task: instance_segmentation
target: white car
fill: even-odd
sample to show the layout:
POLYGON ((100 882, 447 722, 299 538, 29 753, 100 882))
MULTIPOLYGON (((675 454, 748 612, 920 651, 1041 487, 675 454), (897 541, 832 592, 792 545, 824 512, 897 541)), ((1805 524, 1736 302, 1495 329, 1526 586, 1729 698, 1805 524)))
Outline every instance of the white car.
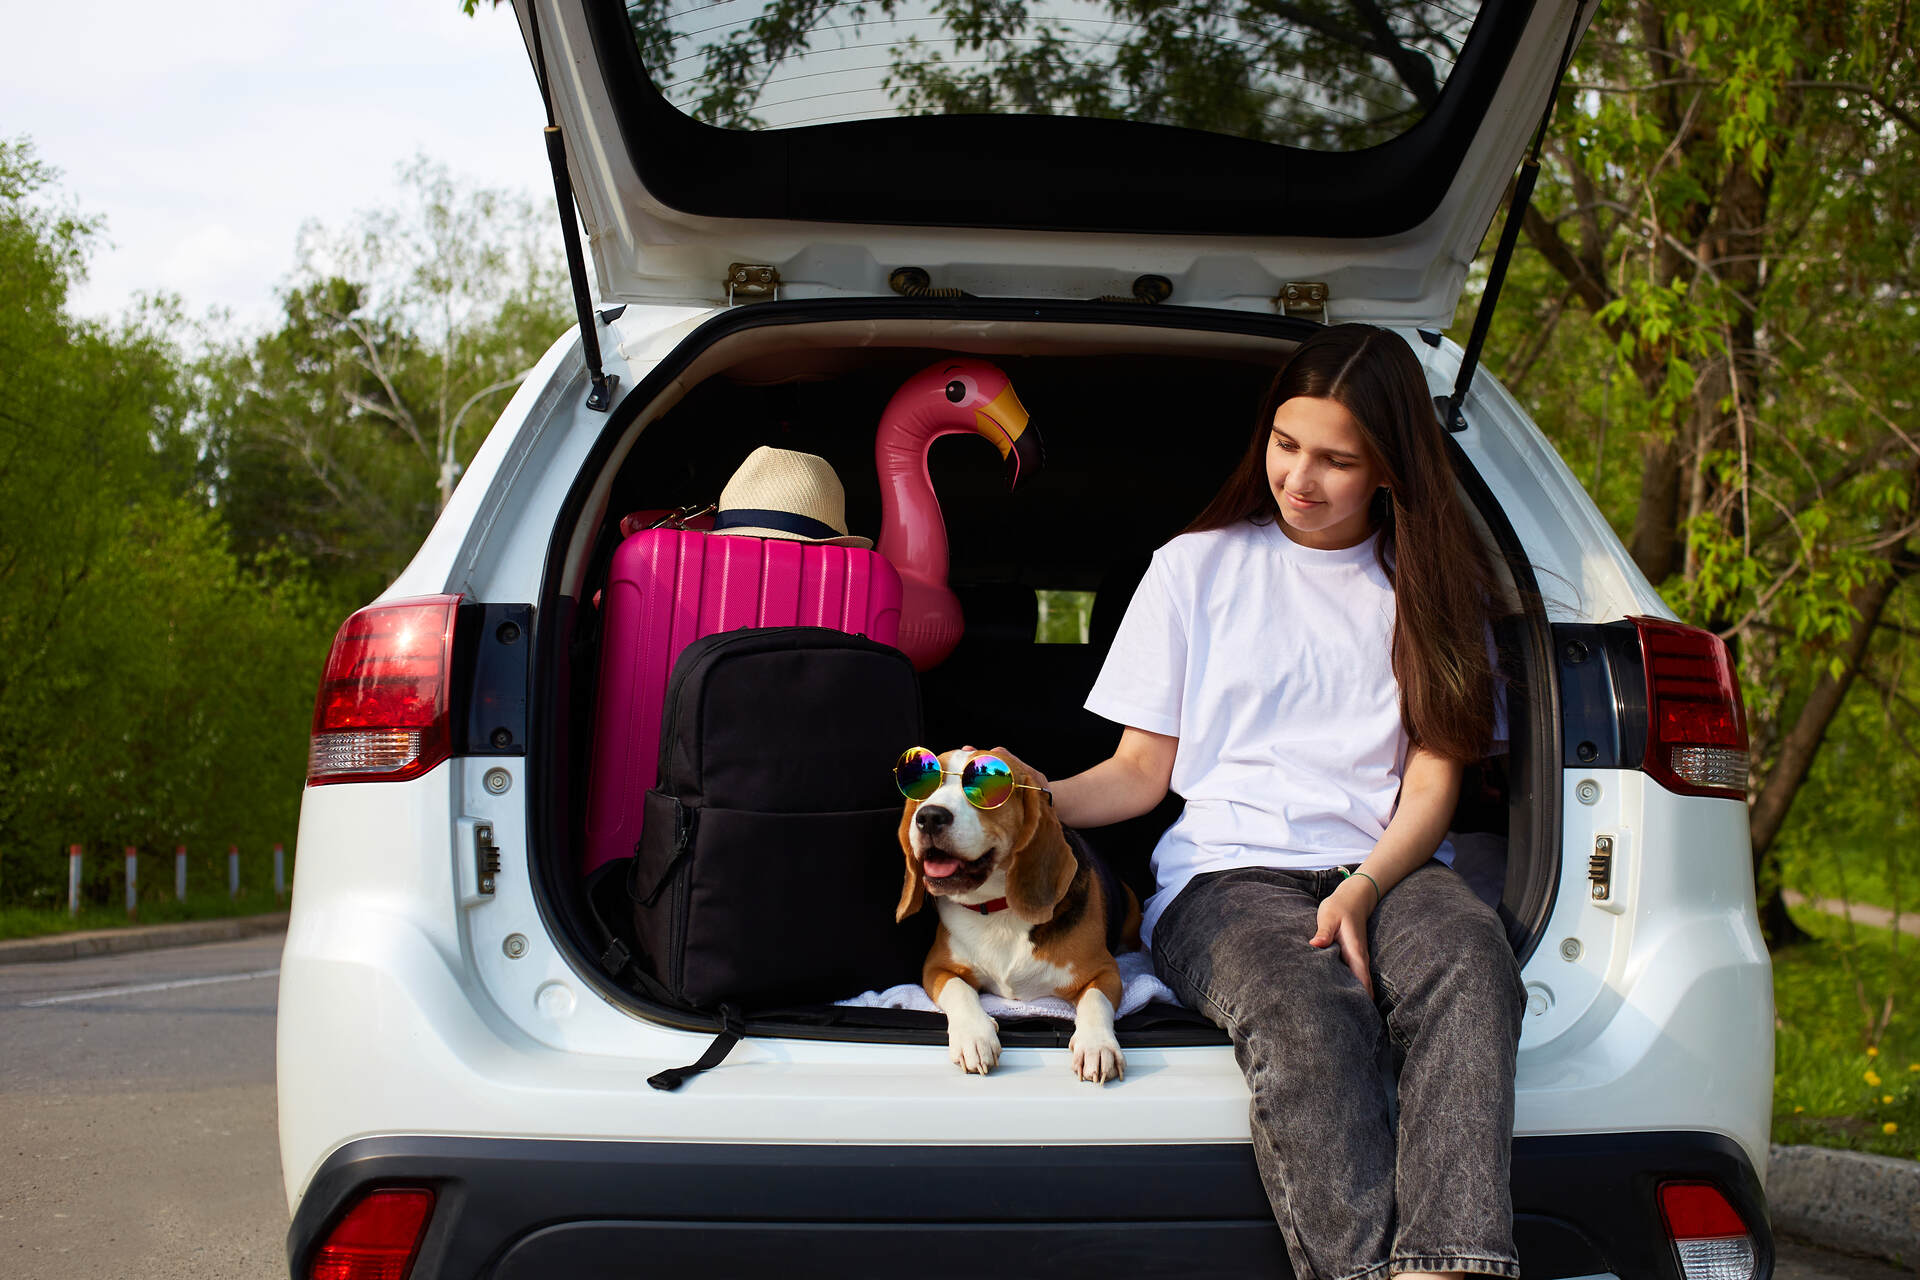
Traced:
MULTIPOLYGON (((580 857, 593 743, 597 600, 624 514, 710 502, 747 452, 769 442, 827 457, 844 481, 855 534, 880 524, 874 425, 894 386, 949 352, 1006 368, 1047 445, 1046 466, 1008 493, 992 449, 965 439, 931 455, 971 657, 921 674, 930 747, 1001 743, 1059 777, 1103 755, 1120 732, 1079 707, 1148 554, 1198 512, 1244 446, 1256 396, 1291 348, 1323 322, 1366 320, 1400 331, 1422 362, 1451 433, 1453 465, 1521 616, 1498 637, 1512 673, 1510 754, 1488 764, 1456 821, 1470 879, 1500 901, 1530 997, 1518 1057, 1513 1186, 1518 1246, 1527 1280, 1598 1276, 1765 1280, 1774 1258, 1764 1199, 1772 1075, 1771 981, 1749 866, 1745 713, 1723 645, 1676 622, 1527 413, 1495 382, 1440 334, 1587 13, 1571 0, 1274 6, 1255 126, 1193 128, 1172 74, 1126 86, 1128 113, 994 99, 992 112, 927 114, 1008 49, 1081 49, 1115 91, 1131 7, 1035 1, 1011 29, 957 45, 937 6, 517 1, 591 251, 575 267, 585 326, 556 343, 509 404, 409 568, 340 632, 320 694, 279 1002, 278 1097, 293 1276, 1180 1275, 1286 1274, 1287 1262, 1249 1147, 1248 1091, 1222 1034, 1165 1004, 1119 1021, 1125 1081, 1094 1087, 1069 1073, 1066 1022, 1010 1022, 991 1076, 958 1073, 937 1016, 831 1005, 752 1018, 725 1062, 666 1092, 648 1078, 700 1058, 722 1027, 714 1015, 648 998, 610 970, 580 857), (1093 592, 1088 642, 1035 644, 1034 610, 1093 592), (808 40, 771 46, 767 15, 798 15, 808 40)), ((1221 56, 1249 47, 1248 28, 1216 16, 1190 25, 1221 56)), ((1153 830, 1110 836, 1122 873, 1139 883, 1153 830)))

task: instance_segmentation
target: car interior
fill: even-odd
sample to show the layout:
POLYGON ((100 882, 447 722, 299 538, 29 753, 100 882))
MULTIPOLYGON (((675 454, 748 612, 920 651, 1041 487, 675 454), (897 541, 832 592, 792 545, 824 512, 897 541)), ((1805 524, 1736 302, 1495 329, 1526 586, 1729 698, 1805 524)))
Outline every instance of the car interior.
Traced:
MULTIPOLYGON (((981 351, 1006 371, 1044 442, 1045 464, 1010 492, 1001 457, 984 439, 955 435, 935 440, 927 460, 950 543, 950 585, 963 604, 967 629, 951 655, 920 677, 927 742, 932 749, 1003 746, 1056 779, 1106 759, 1119 740, 1121 728, 1081 707, 1152 553, 1196 516, 1248 446, 1256 404, 1286 351, 1269 341, 1237 351, 1216 341, 1214 349, 1088 352, 1083 344, 1028 342, 1019 353, 981 351), (1084 643, 1040 643, 1037 637, 1041 592, 1092 593, 1084 643)), ((685 392, 638 431, 599 488, 571 545, 577 597, 566 731, 568 756, 583 761, 591 749, 596 649, 593 595, 603 586, 623 516, 713 502, 742 458, 761 444, 816 454, 830 461, 846 489, 848 531, 873 537, 880 523, 880 485, 874 463, 874 429, 899 383, 955 348, 787 344, 709 362, 706 377, 680 379, 685 392)), ((1470 843, 1490 899, 1501 895, 1509 814, 1498 760, 1470 773, 1455 826, 1482 836, 1470 843)), ((1150 851, 1182 803, 1171 794, 1155 812, 1082 835, 1143 900, 1153 892, 1150 851)), ((1155 1005, 1120 1022, 1123 1032, 1172 1024, 1188 1043, 1218 1035, 1195 1015, 1155 1005)), ((855 1024, 900 1030, 939 1016, 864 1009, 830 1019, 843 1030, 855 1024)), ((601 874, 587 888, 593 911, 615 931, 626 914, 618 886, 601 874)), ((582 847, 588 769, 568 769, 570 845, 582 847)), ((1048 1044, 1071 1027, 1034 1028, 1048 1044)))

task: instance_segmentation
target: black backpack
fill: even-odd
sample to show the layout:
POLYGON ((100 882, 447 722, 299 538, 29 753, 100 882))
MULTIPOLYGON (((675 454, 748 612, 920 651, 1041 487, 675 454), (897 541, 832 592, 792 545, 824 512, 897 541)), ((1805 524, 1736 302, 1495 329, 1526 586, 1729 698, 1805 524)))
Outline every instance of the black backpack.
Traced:
POLYGON ((695 640, 675 662, 664 704, 658 784, 646 797, 643 833, 628 878, 639 967, 647 993, 681 1007, 731 1014, 740 1009, 826 1002, 919 979, 931 939, 931 912, 895 924, 904 867, 896 836, 904 804, 892 780, 891 765, 923 733, 918 683, 907 655, 890 646, 825 627, 744 628, 695 640))

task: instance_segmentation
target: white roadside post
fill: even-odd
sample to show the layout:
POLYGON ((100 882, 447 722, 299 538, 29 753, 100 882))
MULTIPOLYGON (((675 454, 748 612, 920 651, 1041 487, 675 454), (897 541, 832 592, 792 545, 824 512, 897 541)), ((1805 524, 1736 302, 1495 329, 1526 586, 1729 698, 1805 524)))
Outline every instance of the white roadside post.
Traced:
POLYGON ((237 898, 240 890, 239 852, 236 844, 229 847, 228 860, 228 869, 229 891, 230 898, 237 898))
POLYGON ((187 872, 187 853, 186 846, 180 844, 176 847, 175 862, 175 886, 176 900, 184 901, 186 894, 187 872))
POLYGON ((82 845, 73 843, 69 849, 69 917, 77 917, 79 904, 82 869, 82 845))
POLYGON ((284 862, 284 849, 282 843, 276 842, 273 847, 273 880, 276 899, 282 899, 285 895, 284 862))
POLYGON ((137 858, 135 846, 126 846, 125 851, 126 909, 129 920, 137 919, 137 858))

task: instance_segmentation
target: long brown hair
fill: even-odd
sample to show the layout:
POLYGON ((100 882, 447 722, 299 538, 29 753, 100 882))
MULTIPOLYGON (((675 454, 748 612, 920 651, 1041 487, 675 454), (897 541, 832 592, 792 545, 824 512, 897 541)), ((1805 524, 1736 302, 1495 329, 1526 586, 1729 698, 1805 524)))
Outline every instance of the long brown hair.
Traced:
POLYGON ((1301 345, 1276 376, 1260 404, 1248 452, 1216 496, 1184 532, 1223 529, 1244 521, 1262 525, 1281 518, 1267 477, 1266 456, 1276 410, 1287 398, 1306 396, 1336 401, 1354 417, 1387 487, 1375 494, 1369 509, 1379 562, 1393 586, 1397 608, 1390 663, 1401 693, 1402 719, 1412 743, 1464 763, 1478 760, 1490 750, 1495 693, 1485 634, 1496 591, 1491 562, 1458 497, 1438 418, 1420 365, 1404 340, 1383 329, 1357 323, 1327 328, 1301 345))

